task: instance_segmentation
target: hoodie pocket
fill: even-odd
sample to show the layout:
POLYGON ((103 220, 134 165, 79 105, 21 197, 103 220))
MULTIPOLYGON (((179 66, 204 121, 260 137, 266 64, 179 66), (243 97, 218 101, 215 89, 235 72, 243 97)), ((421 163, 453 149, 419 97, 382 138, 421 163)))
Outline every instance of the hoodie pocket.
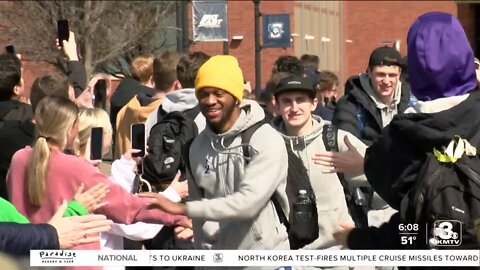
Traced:
POLYGON ((318 211, 318 219, 319 229, 320 235, 324 235, 333 233, 334 229, 339 221, 336 221, 337 211, 338 213, 337 209, 332 209, 330 210, 318 211))

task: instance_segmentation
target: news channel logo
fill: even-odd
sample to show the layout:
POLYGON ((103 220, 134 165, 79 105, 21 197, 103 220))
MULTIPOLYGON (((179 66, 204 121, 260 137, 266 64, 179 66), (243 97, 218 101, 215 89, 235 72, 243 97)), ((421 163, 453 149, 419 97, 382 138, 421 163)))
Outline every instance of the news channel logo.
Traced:
POLYGON ((213 258, 213 262, 218 263, 222 263, 223 261, 223 254, 221 253, 214 253, 213 258))
POLYGON ((435 247, 436 246, 459 246, 462 242, 462 223, 457 220, 438 220, 433 223, 433 237, 430 241, 430 245, 435 247))

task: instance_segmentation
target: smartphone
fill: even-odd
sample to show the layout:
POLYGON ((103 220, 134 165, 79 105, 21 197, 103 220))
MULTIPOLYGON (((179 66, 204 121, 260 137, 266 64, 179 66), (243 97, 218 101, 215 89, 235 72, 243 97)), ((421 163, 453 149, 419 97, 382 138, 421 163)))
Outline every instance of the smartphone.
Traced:
POLYGON ((93 160, 98 160, 102 159, 103 139, 103 128, 99 127, 95 127, 91 129, 90 152, 90 159, 93 160))
POLYGON ((68 41, 69 37, 69 27, 68 20, 58 20, 57 23, 57 36, 60 46, 62 46, 62 41, 64 40, 68 41))
POLYGON ((145 124, 141 123, 136 123, 138 124, 132 124, 131 127, 130 131, 131 145, 132 149, 137 149, 141 151, 138 153, 132 154, 133 157, 144 157, 145 155, 145 124))
POLYGON ((7 53, 16 55, 16 49, 14 45, 9 45, 5 47, 5 50, 7 53))

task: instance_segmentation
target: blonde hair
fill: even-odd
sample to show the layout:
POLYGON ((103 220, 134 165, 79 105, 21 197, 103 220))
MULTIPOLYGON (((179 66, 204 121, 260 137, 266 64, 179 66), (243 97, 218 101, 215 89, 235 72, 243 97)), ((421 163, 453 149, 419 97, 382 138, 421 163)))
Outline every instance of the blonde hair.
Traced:
POLYGON ((103 144, 106 145, 109 138, 111 142, 112 132, 112 128, 109 117, 108 113, 104 110, 99 108, 81 108, 79 115, 79 123, 78 144, 77 155, 84 155, 86 151, 87 142, 91 135, 91 129, 95 127, 101 127, 103 130, 103 144))
POLYGON ((142 55, 134 58, 130 66, 130 72, 133 78, 137 80, 141 83, 145 83, 149 80, 153 73, 153 65, 154 57, 151 55, 142 55))
POLYGON ((42 200, 44 195, 47 173, 51 151, 47 142, 53 143, 62 149, 66 146, 68 136, 78 117, 78 109, 76 105, 67 98, 54 96, 50 97, 46 97, 39 102, 35 111, 35 119, 38 132, 38 136, 33 148, 32 155, 28 163, 27 174, 27 188, 29 200, 33 205, 40 206, 42 200))

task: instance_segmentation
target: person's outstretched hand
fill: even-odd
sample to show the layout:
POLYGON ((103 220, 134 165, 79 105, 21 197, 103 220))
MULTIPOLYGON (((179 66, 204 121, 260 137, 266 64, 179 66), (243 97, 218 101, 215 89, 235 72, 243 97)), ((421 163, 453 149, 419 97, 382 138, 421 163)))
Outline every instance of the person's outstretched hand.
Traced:
POLYGON ((340 225, 339 223, 340 229, 335 231, 333 234, 334 237, 337 242, 343 246, 348 248, 348 237, 351 231, 355 228, 353 224, 347 223, 341 223, 340 225))
POLYGON ((65 200, 53 216, 48 223, 56 229, 58 236, 60 247, 62 249, 67 249, 81 244, 85 244, 99 241, 100 239, 98 233, 109 231, 112 221, 106 219, 105 215, 94 215, 63 217, 64 213, 67 208, 67 204, 65 200))
POLYGON ((358 151, 351 143, 345 134, 344 141, 349 151, 341 152, 321 151, 315 154, 313 158, 315 164, 318 164, 326 167, 326 169, 322 172, 327 173, 346 173, 350 174, 363 173, 364 158, 358 151))
POLYGON ((163 195, 158 193, 150 192, 146 192, 144 193, 139 193, 138 196, 141 197, 147 198, 151 198, 150 202, 154 206, 158 208, 167 213, 174 215, 186 215, 186 208, 184 204, 180 203, 173 202, 163 195))
POLYGON ((84 192, 84 184, 82 183, 77 190, 74 196, 74 200, 81 204, 89 213, 108 204, 108 202, 101 202, 105 198, 109 191, 109 186, 103 183, 98 184, 88 190, 84 192))

